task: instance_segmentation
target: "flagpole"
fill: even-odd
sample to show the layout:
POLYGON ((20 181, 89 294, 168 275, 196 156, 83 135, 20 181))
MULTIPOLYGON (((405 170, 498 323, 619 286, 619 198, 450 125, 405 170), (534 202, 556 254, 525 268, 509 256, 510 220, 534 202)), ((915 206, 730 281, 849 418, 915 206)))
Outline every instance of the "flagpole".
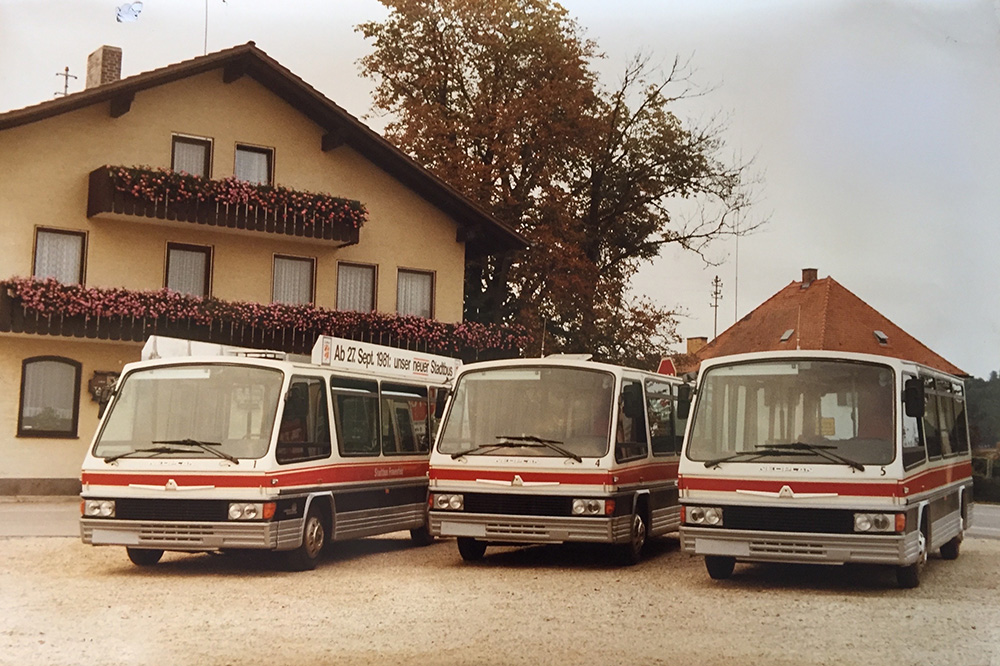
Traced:
POLYGON ((204 50, 203 55, 207 55, 207 48, 208 26, 208 0, 205 0, 205 18, 204 27, 204 50))

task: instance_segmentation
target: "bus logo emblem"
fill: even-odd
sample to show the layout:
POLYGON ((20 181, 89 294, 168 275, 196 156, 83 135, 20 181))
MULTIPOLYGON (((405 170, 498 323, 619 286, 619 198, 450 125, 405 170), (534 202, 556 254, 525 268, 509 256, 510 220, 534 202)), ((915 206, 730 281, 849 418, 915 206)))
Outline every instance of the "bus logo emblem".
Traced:
POLYGON ((523 486, 524 484, 523 480, 520 475, 515 475, 511 482, 511 486, 523 486))
POLYGON ((794 493, 789 485, 783 485, 778 494, 778 498, 794 498, 794 493))

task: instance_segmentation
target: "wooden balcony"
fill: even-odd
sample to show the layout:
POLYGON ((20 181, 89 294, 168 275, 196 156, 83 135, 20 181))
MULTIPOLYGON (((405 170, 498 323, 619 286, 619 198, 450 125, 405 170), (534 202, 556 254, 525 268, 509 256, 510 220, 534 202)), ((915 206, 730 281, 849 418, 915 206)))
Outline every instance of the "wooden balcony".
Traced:
MULTIPOLYGON (((344 217, 332 218, 291 209, 286 205, 276 206, 272 209, 250 203, 223 203, 210 197, 201 200, 186 193, 183 197, 165 187, 154 199, 138 196, 122 189, 116 181, 114 170, 120 168, 103 166, 90 172, 87 211, 88 218, 111 216, 118 218, 147 218, 283 236, 289 236, 347 245, 358 244, 360 227, 358 222, 344 217)), ((330 204, 345 201, 329 197, 330 204)), ((217 185, 225 181, 206 181, 201 182, 217 185)), ((151 176, 164 173, 147 171, 151 176)), ((354 206, 360 208, 359 202, 349 202, 354 206)), ((303 194, 314 198, 324 196, 303 194)))

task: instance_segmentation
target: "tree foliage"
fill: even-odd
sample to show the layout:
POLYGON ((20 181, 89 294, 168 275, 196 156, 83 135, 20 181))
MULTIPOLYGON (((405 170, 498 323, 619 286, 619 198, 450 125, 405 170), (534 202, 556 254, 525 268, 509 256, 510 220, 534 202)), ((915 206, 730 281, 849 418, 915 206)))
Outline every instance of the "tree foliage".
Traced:
POLYGON ((674 103, 692 92, 685 68, 676 62, 667 74, 658 73, 640 56, 627 65, 616 89, 604 89, 592 67, 599 57, 596 46, 561 6, 548 0, 380 0, 390 11, 386 20, 363 23, 357 29, 373 43, 373 51, 360 61, 363 73, 376 81, 373 109, 390 117, 385 134, 416 160, 528 239, 531 248, 521 253, 470 261, 466 269, 466 319, 485 322, 515 321, 527 327, 544 351, 587 351, 612 362, 654 364, 668 343, 677 341, 675 312, 629 295, 628 283, 643 262, 656 257, 665 244, 676 243, 699 254, 711 240, 736 232, 735 220, 749 204, 745 164, 729 165, 719 157, 723 147, 719 127, 695 128, 684 124, 671 110, 674 103), (679 200, 699 200, 693 216, 685 218, 674 211, 679 200))
POLYGON ((994 448, 1000 446, 1000 376, 994 370, 986 380, 974 377, 966 381, 968 419, 970 429, 971 441, 973 448, 994 448))

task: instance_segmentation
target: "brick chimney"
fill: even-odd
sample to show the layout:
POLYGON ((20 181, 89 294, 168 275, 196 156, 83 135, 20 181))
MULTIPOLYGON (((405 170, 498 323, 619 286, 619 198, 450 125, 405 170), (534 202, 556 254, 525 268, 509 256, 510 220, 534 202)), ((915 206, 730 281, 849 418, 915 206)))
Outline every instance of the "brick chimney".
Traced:
POLYGON ((707 345, 708 341, 707 337, 689 337, 687 340, 687 353, 692 355, 698 352, 707 345))
POLYGON ((88 56, 87 65, 86 89, 93 88, 120 80, 121 76, 122 48, 104 45, 88 56))
POLYGON ((818 274, 818 269, 814 268, 803 268, 802 271, 802 289, 808 288, 813 281, 817 280, 818 274))

